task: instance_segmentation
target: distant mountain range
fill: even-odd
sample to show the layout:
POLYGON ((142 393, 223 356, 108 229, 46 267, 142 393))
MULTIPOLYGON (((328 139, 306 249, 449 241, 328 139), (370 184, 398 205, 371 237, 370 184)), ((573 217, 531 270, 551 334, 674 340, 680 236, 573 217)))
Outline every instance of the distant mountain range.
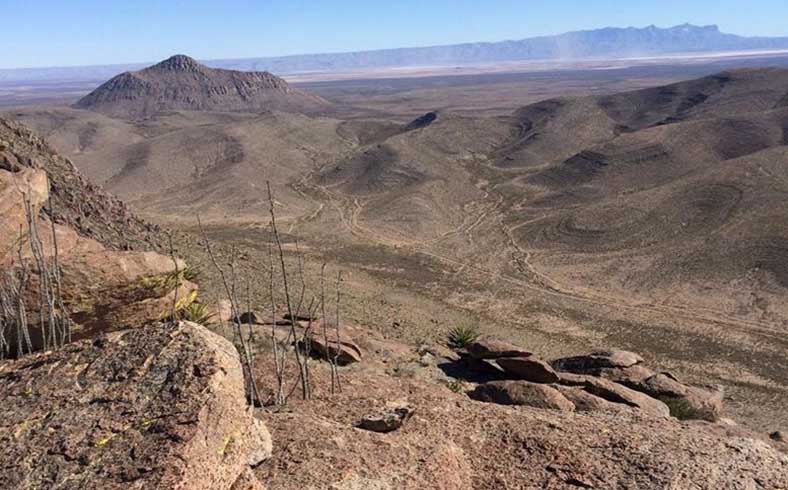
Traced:
MULTIPOLYGON (((270 71, 281 75, 301 72, 351 70, 419 66, 437 66, 519 61, 633 57, 685 53, 788 49, 788 37, 746 37, 721 32, 717 25, 701 26, 686 24, 667 28, 660 28, 652 25, 644 28, 608 28, 570 32, 558 35, 536 37, 513 41, 461 44, 412 48, 402 48, 342 53, 308 54, 279 57, 209 60, 203 62, 210 67, 249 71, 270 71)), ((18 69, 0 70, 0 81, 89 80, 104 80, 122 72, 143 68, 147 63, 136 64, 18 69)))

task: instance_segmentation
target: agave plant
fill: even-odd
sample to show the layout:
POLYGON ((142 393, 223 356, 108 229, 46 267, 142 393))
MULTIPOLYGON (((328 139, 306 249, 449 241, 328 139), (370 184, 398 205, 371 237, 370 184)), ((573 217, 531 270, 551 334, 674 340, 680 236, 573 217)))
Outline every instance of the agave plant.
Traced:
POLYGON ((447 342, 450 347, 455 348, 463 348, 478 339, 480 335, 478 328, 472 325, 461 325, 453 327, 449 332, 447 342))

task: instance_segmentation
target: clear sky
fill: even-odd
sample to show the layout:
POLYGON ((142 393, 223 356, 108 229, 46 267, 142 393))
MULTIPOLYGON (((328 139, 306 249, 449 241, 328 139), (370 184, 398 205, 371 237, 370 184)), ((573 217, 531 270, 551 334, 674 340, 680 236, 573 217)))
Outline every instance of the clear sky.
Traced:
POLYGON ((723 31, 746 35, 788 35, 788 0, 381 0, 224 0, 0 0, 0 68, 80 65, 155 61, 176 53, 184 53, 200 59, 233 58, 445 44, 473 41, 495 41, 609 26, 621 27, 655 25, 665 27, 686 22, 697 24, 718 24, 723 31))

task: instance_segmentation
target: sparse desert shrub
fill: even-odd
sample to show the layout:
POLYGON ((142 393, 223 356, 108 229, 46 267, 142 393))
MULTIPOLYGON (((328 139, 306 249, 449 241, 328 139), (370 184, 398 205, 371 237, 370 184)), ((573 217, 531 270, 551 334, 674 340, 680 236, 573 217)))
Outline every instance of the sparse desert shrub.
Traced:
POLYGON ((208 306, 203 303, 192 302, 181 310, 181 315, 184 320, 204 325, 208 324, 215 315, 209 311, 208 306))
POLYGON ((447 343, 451 348, 462 348, 475 341, 479 338, 480 333, 477 327, 473 325, 460 325, 451 329, 448 334, 447 343))
POLYGON ((457 393, 463 393, 465 390, 465 385, 463 381, 459 379, 453 379, 453 380, 449 382, 447 386, 452 392, 457 393))
POLYGON ((705 419, 707 415, 698 410, 690 404, 687 400, 680 398, 667 398, 660 398, 669 408, 671 416, 679 420, 692 420, 705 419))

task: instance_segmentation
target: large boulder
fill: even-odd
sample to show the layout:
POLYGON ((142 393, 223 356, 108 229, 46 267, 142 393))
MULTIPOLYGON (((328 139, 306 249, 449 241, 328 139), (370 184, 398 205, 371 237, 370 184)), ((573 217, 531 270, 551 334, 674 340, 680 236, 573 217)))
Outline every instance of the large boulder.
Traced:
POLYGON ((494 359, 510 357, 529 357, 531 353, 520 347, 498 338, 497 337, 483 337, 467 345, 465 348, 469 355, 476 359, 494 359))
POLYGON ((676 377, 669 373, 659 373, 631 385, 632 388, 664 402, 671 408, 671 413, 679 419, 699 419, 711 421, 717 421, 722 416, 724 391, 720 386, 693 386, 682 383, 676 377))
POLYGON ((270 456, 270 437, 264 424, 255 421, 245 402, 243 375, 237 351, 230 342, 198 325, 186 322, 175 325, 158 324, 131 331, 103 335, 91 341, 78 341, 61 349, 0 363, 0 445, 3 449, 3 463, 0 467, 0 489, 58 488, 63 489, 229 489, 252 463, 257 464, 270 456))
MULTIPOLYGON (((341 334, 338 339, 335 332, 324 335, 322 331, 313 331, 309 338, 309 349, 312 354, 319 358, 326 359, 326 356, 336 360, 338 365, 346 365, 362 361, 362 352, 360 347, 350 338, 341 334)), ((303 350, 307 347, 303 341, 299 341, 299 347, 303 350)))
POLYGON ((547 385, 525 381, 502 380, 489 382, 478 385, 469 395, 474 399, 487 402, 505 405, 516 405, 564 411, 574 411, 575 405, 553 387, 547 385))
POLYGON ((558 376, 548 363, 539 359, 532 357, 519 357, 515 358, 505 358, 497 359, 496 362, 505 372, 509 376, 519 379, 539 383, 555 383, 559 380, 558 376))

